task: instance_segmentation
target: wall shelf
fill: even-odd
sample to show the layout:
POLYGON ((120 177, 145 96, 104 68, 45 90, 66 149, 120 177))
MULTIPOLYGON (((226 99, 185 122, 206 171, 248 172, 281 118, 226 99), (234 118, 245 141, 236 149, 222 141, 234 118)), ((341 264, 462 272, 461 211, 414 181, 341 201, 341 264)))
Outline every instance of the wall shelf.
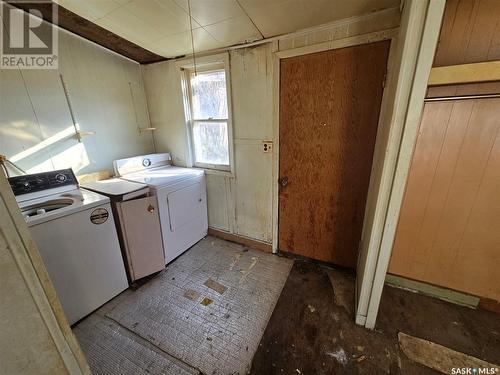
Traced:
POLYGON ((151 131, 155 131, 156 129, 156 127, 149 127, 145 128, 138 128, 140 134, 141 133, 151 131))
POLYGON ((83 137, 90 136, 90 135, 94 135, 97 133, 94 131, 81 131, 77 130, 75 133, 75 135, 79 142, 81 141, 83 137))

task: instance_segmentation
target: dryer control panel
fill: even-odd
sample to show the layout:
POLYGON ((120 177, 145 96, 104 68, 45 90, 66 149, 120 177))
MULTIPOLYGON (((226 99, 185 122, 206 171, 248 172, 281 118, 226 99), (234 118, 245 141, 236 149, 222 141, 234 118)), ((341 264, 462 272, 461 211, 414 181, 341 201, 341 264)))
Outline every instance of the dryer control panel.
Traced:
POLYGON ((53 171, 13 177, 8 179, 15 196, 29 193, 46 190, 58 187, 70 185, 78 185, 78 182, 71 168, 53 171))

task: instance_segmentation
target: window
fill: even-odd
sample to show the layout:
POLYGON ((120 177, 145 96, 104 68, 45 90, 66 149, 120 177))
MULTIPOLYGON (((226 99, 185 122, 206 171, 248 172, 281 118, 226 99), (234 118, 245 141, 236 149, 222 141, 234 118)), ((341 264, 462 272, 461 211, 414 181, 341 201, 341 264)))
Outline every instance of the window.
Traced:
POLYGON ((204 67, 195 75, 194 71, 190 69, 184 70, 185 88, 188 124, 190 132, 192 156, 194 165, 200 167, 230 171, 230 130, 228 102, 228 89, 226 83, 226 72, 223 65, 204 67))

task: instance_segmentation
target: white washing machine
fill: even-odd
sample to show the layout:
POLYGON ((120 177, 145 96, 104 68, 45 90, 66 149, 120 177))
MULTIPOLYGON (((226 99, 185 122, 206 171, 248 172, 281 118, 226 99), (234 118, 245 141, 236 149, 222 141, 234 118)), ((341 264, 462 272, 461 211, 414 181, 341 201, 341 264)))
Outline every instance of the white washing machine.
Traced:
POLYGON ((176 167, 171 165, 171 156, 167 153, 138 156, 131 158, 116 160, 114 164, 116 174, 126 180, 147 184, 151 190, 151 194, 157 197, 165 258, 166 263, 171 262, 194 244, 207 235, 208 225, 205 175, 203 170, 199 169, 176 167))
POLYGON ((112 213, 109 198, 99 194, 78 188, 78 183, 71 169, 8 178, 10 184, 44 262, 69 323, 72 325, 129 287, 112 213))

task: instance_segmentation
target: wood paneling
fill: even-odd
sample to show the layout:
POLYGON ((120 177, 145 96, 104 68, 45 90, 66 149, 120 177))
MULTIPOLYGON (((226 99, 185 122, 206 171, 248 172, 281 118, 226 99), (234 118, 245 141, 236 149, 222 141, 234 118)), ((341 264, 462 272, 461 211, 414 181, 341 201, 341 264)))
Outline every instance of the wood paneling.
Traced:
POLYGON ((500 1, 496 0, 447 0, 444 17, 435 57, 434 66, 445 66, 469 63, 473 63, 500 59, 500 24, 499 20, 500 10, 500 1))
POLYGON ((279 249, 316 259, 350 267, 355 267, 360 239, 372 161, 390 42, 385 41, 306 55, 281 60, 280 107, 280 177, 288 176, 289 184, 281 189, 279 199, 279 249))
POLYGON ((500 279, 497 272, 500 267, 500 115, 500 99, 481 99, 477 100, 434 102, 426 104, 408 179, 390 264, 389 272, 406 277, 500 301, 500 279))

